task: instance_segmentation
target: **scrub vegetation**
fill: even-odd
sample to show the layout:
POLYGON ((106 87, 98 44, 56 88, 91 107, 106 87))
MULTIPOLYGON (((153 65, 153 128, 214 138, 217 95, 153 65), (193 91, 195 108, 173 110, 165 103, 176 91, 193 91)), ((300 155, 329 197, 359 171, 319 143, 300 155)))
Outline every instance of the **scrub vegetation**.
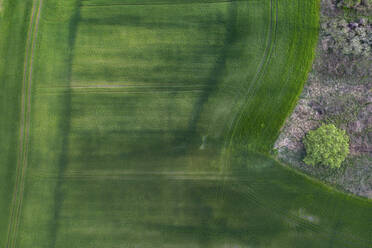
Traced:
POLYGON ((328 166, 332 168, 339 168, 341 164, 346 158, 349 152, 349 139, 345 131, 336 128, 332 123, 328 125, 323 125, 317 129, 309 132, 305 138, 304 143, 307 154, 304 160, 304 162, 310 165, 314 165, 321 164, 328 166))
POLYGON ((355 9, 351 10, 338 7, 337 0, 321 0, 321 7, 320 29, 318 45, 314 62, 306 84, 295 109, 287 121, 275 145, 279 159, 289 165, 334 186, 347 192, 365 197, 372 198, 372 119, 371 115, 372 111, 372 69, 371 65, 372 53, 372 23, 369 19, 372 15, 367 12, 371 10, 367 5, 360 5, 355 9), (323 124, 332 124, 341 129, 345 130, 350 139, 349 144, 350 154, 337 171, 327 166, 308 166, 303 162, 306 152, 303 144, 304 138, 309 131, 317 128, 323 124))
POLYGON ((268 155, 283 123, 295 104, 310 69, 317 37, 319 4, 317 0, 245 0, 228 1, 220 0, 69 0, 4 0, 4 20, 1 24, 0 53, 8 62, 0 61, 1 135, 0 241, 3 247, 41 248, 150 247, 369 247, 372 241, 369 217, 372 209, 371 202, 340 193, 283 166, 268 155))

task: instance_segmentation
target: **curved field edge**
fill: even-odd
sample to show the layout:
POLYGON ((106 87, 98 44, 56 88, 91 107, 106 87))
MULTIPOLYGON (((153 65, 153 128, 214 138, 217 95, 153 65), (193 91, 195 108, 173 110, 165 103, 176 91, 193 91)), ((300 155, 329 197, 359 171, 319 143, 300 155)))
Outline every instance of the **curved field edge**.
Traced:
POLYGON ((293 110, 305 83, 313 62, 315 49, 318 39, 319 5, 319 1, 280 1, 276 9, 277 17, 273 48, 269 60, 256 85, 254 86, 253 93, 249 92, 247 100, 233 126, 232 130, 231 139, 244 143, 252 150, 267 153, 272 149, 274 143, 285 120, 293 110))
MULTIPOLYGON (((372 202, 368 199, 358 197, 338 191, 333 188, 282 164, 269 156, 260 153, 252 152, 243 153, 235 148, 233 162, 241 168, 247 166, 247 171, 258 181, 267 184, 266 187, 256 186, 254 182, 251 187, 255 193, 257 201, 274 213, 282 215, 286 218, 298 224, 303 223, 303 227, 314 233, 318 240, 318 244, 307 241, 309 247, 329 247, 330 242, 336 247, 369 247, 372 242, 370 235, 372 231, 369 217, 372 210, 372 202), (302 218, 296 218, 303 214, 302 218)), ((242 169, 238 166, 235 173, 238 175, 242 173, 242 169)))

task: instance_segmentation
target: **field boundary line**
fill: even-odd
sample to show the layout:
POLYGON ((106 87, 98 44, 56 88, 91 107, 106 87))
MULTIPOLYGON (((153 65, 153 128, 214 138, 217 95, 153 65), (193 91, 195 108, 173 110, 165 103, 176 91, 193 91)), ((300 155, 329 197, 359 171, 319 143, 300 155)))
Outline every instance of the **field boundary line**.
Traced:
POLYGON ((6 248, 12 247, 16 247, 16 242, 18 229, 22 206, 25 180, 25 171, 26 171, 29 147, 29 135, 30 129, 31 107, 32 74, 33 68, 34 49, 35 49, 38 30, 42 4, 42 0, 37 3, 37 0, 34 0, 33 5, 26 46, 26 52, 24 66, 24 73, 23 78, 21 112, 20 147, 17 165, 15 189, 13 196, 12 211, 10 218, 7 241, 6 248), (36 13, 36 19, 34 18, 36 13), (26 89, 26 84, 27 86, 27 92, 26 89))

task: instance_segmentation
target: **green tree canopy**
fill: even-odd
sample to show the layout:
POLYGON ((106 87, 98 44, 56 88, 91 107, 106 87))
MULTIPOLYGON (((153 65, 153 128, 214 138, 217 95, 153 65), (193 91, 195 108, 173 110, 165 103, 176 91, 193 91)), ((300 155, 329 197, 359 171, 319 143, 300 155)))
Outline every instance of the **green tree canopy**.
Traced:
POLYGON ((304 144, 306 149, 307 154, 304 160, 305 163, 309 165, 323 164, 332 168, 339 168, 341 164, 346 158, 349 153, 349 138, 344 130, 338 128, 332 124, 325 124, 317 129, 309 132, 306 136, 304 140, 304 144))

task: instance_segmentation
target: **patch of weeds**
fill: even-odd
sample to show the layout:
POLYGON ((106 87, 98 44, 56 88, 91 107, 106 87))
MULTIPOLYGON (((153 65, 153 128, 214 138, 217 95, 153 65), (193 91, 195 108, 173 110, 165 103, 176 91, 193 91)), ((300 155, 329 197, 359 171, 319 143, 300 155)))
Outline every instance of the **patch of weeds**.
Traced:
POLYGON ((326 111, 325 109, 326 114, 325 123, 333 124, 339 127, 343 124, 346 124, 350 122, 356 121, 358 118, 358 113, 364 106, 357 101, 354 96, 337 96, 327 103, 326 104, 326 111))

